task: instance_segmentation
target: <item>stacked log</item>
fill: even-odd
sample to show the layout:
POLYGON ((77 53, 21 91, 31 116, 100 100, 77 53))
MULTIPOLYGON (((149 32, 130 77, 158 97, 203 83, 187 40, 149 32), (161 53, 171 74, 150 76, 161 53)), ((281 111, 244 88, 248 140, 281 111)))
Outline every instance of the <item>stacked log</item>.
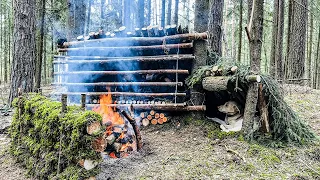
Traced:
POLYGON ((118 29, 113 30, 113 32, 106 32, 102 29, 100 29, 96 32, 91 32, 87 35, 82 35, 77 37, 77 41, 81 41, 97 39, 109 38, 120 37, 158 37, 169 36, 177 34, 184 34, 189 33, 189 29, 188 26, 184 27, 175 25, 168 25, 164 28, 159 26, 151 26, 139 28, 135 28, 133 32, 128 31, 128 29, 124 26, 122 26, 118 29))
POLYGON ((141 124, 145 127, 151 125, 149 124, 155 125, 160 124, 160 125, 164 123, 168 122, 168 117, 165 113, 161 112, 157 112, 154 110, 152 110, 148 112, 141 112, 140 114, 141 124))

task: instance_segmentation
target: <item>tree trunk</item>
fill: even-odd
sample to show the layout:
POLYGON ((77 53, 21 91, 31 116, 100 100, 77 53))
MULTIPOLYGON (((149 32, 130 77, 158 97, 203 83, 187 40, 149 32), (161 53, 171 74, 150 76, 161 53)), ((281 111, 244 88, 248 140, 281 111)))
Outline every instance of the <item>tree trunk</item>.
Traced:
POLYGON ((288 61, 290 62, 291 68, 292 73, 289 74, 289 78, 292 79, 298 79, 303 78, 304 74, 305 66, 305 59, 306 37, 306 33, 307 21, 308 17, 307 10, 306 8, 308 4, 307 0, 291 0, 292 2, 292 8, 291 21, 291 33, 289 34, 290 38, 288 57, 288 61))
POLYGON ((179 12, 179 0, 175 0, 175 4, 174 19, 174 25, 175 23, 178 27, 179 12))
POLYGON ((130 17, 131 13, 130 8, 130 0, 124 0, 123 3, 124 1, 123 8, 123 17, 122 15, 123 19, 123 23, 125 27, 126 26, 127 28, 132 26, 130 26, 131 22, 130 24, 131 19, 130 17))
MULTIPOLYGON (((261 52, 262 45, 263 27, 263 13, 264 7, 263 9, 264 0, 248 0, 248 21, 250 24, 250 19, 252 18, 252 26, 249 30, 249 37, 250 43, 249 41, 250 51, 250 69, 253 74, 260 74, 261 52), (252 17, 250 14, 253 9, 252 17)), ((258 97, 258 83, 251 83, 247 94, 244 114, 243 131, 247 138, 251 139, 254 131, 253 127, 254 121, 254 117, 256 112, 258 97)))
POLYGON ((47 44, 47 40, 46 36, 44 36, 43 47, 43 83, 46 84, 47 84, 47 73, 48 75, 47 71, 48 67, 47 69, 47 49, 46 51, 47 44))
POLYGON ((91 21, 91 8, 93 1, 94 0, 89 0, 88 8, 87 15, 86 28, 86 32, 84 33, 89 34, 91 21))
POLYGON ((35 15, 36 4, 35 0, 14 0, 14 49, 13 60, 11 68, 11 82, 9 100, 9 105, 15 97, 17 97, 19 92, 32 92, 34 87, 34 75, 36 54, 35 33, 36 16, 35 15))
POLYGON ((171 23, 171 19, 172 7, 171 9, 172 5, 172 0, 168 0, 167 16, 167 23, 165 24, 170 25, 171 23))
POLYGON ((273 30, 271 51, 270 60, 270 75, 277 79, 282 79, 283 77, 283 69, 282 65, 283 59, 282 61, 283 41, 284 20, 284 0, 274 0, 274 4, 273 23, 273 30))
MULTIPOLYGON (((4 34, 3 31, 3 27, 4 23, 1 23, 0 26, 0 52, 2 55, 3 51, 3 41, 4 43, 3 38, 4 34)), ((4 59, 3 56, 0 56, 0 84, 2 83, 3 77, 3 68, 2 63, 4 59)), ((0 7, 0 13, 2 16, 3 12, 3 5, 1 2, 0 7)))
POLYGON ((40 88, 41 84, 41 79, 42 61, 43 57, 44 41, 44 37, 45 19, 45 0, 41 0, 40 3, 40 16, 41 20, 40 29, 39 46, 38 50, 39 50, 37 58, 36 66, 35 83, 35 89, 37 90, 40 88))
MULTIPOLYGON (((196 0, 195 5, 195 15, 194 28, 195 32, 204 32, 208 30, 208 26, 207 21, 208 23, 209 5, 209 1, 207 0, 196 0)), ((206 65, 207 57, 207 46, 206 41, 202 40, 200 41, 195 41, 194 44, 194 53, 196 57, 196 61, 195 61, 193 69, 197 69, 197 67, 201 66, 206 65)))
MULTIPOLYGON (((195 32, 203 32, 207 31, 208 26, 207 21, 208 23, 209 4, 209 0, 196 0, 195 3, 195 13, 194 28, 195 32)), ((205 40, 196 40, 198 41, 194 41, 194 54, 196 58, 193 64, 193 73, 199 66, 203 66, 207 64, 207 58, 208 60, 207 53, 207 44, 205 40)), ((191 98, 196 105, 199 105, 203 103, 204 99, 200 92, 202 91, 202 87, 194 87, 191 91, 191 98)), ((187 10, 187 20, 189 21, 188 15, 189 11, 189 7, 187 10)), ((185 4, 189 6, 189 3, 185 4)))
POLYGON ((314 22, 313 15, 313 1, 311 0, 310 7, 311 5, 310 10, 310 28, 309 43, 309 47, 308 58, 306 66, 307 66, 306 71, 306 78, 307 78, 311 79, 308 82, 308 86, 312 87, 310 86, 312 86, 311 82, 312 83, 311 67, 312 57, 313 41, 313 32, 314 24, 313 20, 314 22))
POLYGON ((151 0, 147 0, 147 11, 148 11, 147 15, 146 22, 147 25, 151 25, 151 18, 152 10, 151 6, 152 8, 151 4, 151 0))
POLYGON ((313 84, 313 88, 318 89, 319 89, 320 83, 320 65, 319 67, 320 60, 319 56, 320 46, 320 27, 319 29, 318 36, 317 47, 316 56, 314 64, 314 75, 313 84))
POLYGON ((72 0, 68 0, 68 7, 69 11, 68 18, 68 29, 69 27, 67 39, 70 41, 71 40, 75 40, 77 36, 85 34, 84 33, 84 24, 86 17, 86 7, 85 0, 75 0, 77 1, 72 0))
POLYGON ((291 18, 293 17, 292 14, 293 14, 292 10, 293 12, 292 6, 292 2, 293 1, 289 0, 288 15, 288 19, 287 36, 287 45, 285 61, 284 68, 285 75, 285 79, 288 79, 289 78, 289 74, 291 74, 291 62, 290 64, 289 59, 290 45, 289 47, 291 40, 291 36, 289 35, 292 31, 292 22, 291 18))
POLYGON ((162 10, 161 15, 161 27, 165 27, 165 14, 166 10, 165 12, 166 7, 165 9, 166 0, 162 0, 162 6, 161 4, 162 9, 160 10, 162 10))
MULTIPOLYGON (((101 17, 100 17, 101 19, 105 19, 105 2, 106 2, 106 0, 101 0, 101 6, 100 6, 100 10, 101 10, 101 17)), ((90 8, 88 7, 88 8, 90 8)), ((89 9, 88 10, 89 10, 89 9)))
POLYGON ((243 49, 242 44, 242 35, 243 27, 242 29, 243 19, 243 0, 240 0, 239 13, 240 14, 239 17, 239 37, 238 52, 238 57, 237 59, 238 63, 241 63, 241 59, 242 47, 243 49))
POLYGON ((136 18, 137 22, 136 24, 139 28, 143 28, 144 26, 144 3, 145 5, 144 0, 138 0, 138 11, 137 20, 136 18))
MULTIPOLYGON (((223 13, 224 1, 222 0, 213 0, 215 1, 210 1, 212 2, 210 6, 209 21, 208 27, 209 37, 209 43, 208 41, 210 51, 212 51, 209 53, 213 53, 214 57, 218 57, 217 58, 222 56, 222 37, 223 31, 222 33, 223 13)), ((214 59, 214 63, 216 63, 217 59, 214 59)))
POLYGON ((8 41, 8 23, 6 22, 8 19, 8 9, 6 4, 5 3, 4 12, 5 10, 3 17, 4 15, 5 21, 5 26, 7 26, 4 30, 4 82, 7 83, 8 83, 8 43, 7 45, 8 41))

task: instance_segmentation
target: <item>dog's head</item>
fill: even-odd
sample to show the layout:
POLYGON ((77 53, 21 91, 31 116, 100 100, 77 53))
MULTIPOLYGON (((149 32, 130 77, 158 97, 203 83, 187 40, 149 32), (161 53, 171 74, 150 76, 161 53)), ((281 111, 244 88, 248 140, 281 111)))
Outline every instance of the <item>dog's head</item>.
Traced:
POLYGON ((218 110, 223 113, 226 113, 228 115, 232 115, 230 116, 240 113, 240 110, 236 102, 232 101, 229 101, 224 104, 225 105, 218 106, 218 110))

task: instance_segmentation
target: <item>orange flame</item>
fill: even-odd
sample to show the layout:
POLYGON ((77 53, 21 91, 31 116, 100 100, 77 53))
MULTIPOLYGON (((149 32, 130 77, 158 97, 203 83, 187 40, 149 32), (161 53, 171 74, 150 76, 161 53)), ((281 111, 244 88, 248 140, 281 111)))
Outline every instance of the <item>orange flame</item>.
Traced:
POLYGON ((112 107, 108 106, 112 104, 112 97, 109 89, 109 93, 106 95, 102 95, 100 98, 100 105, 97 105, 99 106, 93 108, 92 110, 98 113, 102 116, 103 120, 102 119, 103 124, 106 124, 107 122, 111 122, 113 126, 114 125, 120 125, 125 123, 123 119, 118 112, 115 112, 112 107))
POLYGON ((114 152, 111 152, 109 155, 110 157, 116 159, 117 157, 114 152))

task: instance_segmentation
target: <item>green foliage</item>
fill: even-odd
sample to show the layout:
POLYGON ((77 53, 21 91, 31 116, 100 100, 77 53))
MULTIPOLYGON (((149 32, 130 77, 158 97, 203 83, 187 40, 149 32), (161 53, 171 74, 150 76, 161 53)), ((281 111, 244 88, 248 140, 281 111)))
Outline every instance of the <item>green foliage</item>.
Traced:
MULTIPOLYGON (((271 134, 262 134, 258 131, 261 125, 258 123, 256 128, 252 128, 255 129, 244 137, 248 140, 257 140, 262 143, 275 147, 283 146, 288 143, 299 144, 299 145, 314 141, 318 138, 308 125, 302 120, 298 116, 287 103, 286 103, 277 83, 272 77, 265 75, 261 75, 262 79, 263 91, 268 102, 269 112, 270 118, 271 134)), ((239 64, 236 64, 238 68, 236 73, 232 76, 228 85, 228 90, 234 98, 241 93, 245 95, 248 88, 249 83, 246 78, 250 73, 250 68, 247 66, 239 64)), ((196 84, 200 84, 205 76, 205 72, 211 70, 213 66, 202 66, 196 71, 186 80, 186 84, 191 88, 196 84)), ((227 69, 233 66, 235 66, 234 62, 227 59, 220 58, 216 64, 220 66, 223 69, 227 69)), ((216 133, 210 133, 215 135, 216 133)), ((244 107, 244 104, 241 105, 244 107)))
POLYGON ((263 75, 262 78, 263 90, 267 98, 268 96, 268 102, 269 110, 271 114, 271 121, 272 137, 274 140, 283 141, 289 143, 293 143, 304 144, 316 140, 317 137, 308 124, 299 118, 299 117, 285 101, 277 83, 273 78, 269 76, 263 75))
MULTIPOLYGON (((103 121, 100 115, 91 111, 82 111, 79 107, 73 106, 68 107, 68 111, 63 116, 61 113, 61 103, 52 101, 42 96, 34 94, 28 94, 21 99, 22 105, 20 118, 18 109, 15 113, 9 132, 12 139, 10 150, 11 154, 17 158, 18 162, 22 162, 28 170, 28 175, 40 179, 83 179, 97 174, 99 170, 98 168, 88 171, 76 164, 79 160, 86 159, 97 161, 101 160, 101 156, 91 148, 92 141, 103 133, 103 129, 98 133, 94 135, 87 134, 86 129, 89 124, 95 121, 103 121), (60 153, 60 174, 57 173, 59 158, 60 153)), ((18 100, 15 98, 13 105, 18 108, 18 100)))

